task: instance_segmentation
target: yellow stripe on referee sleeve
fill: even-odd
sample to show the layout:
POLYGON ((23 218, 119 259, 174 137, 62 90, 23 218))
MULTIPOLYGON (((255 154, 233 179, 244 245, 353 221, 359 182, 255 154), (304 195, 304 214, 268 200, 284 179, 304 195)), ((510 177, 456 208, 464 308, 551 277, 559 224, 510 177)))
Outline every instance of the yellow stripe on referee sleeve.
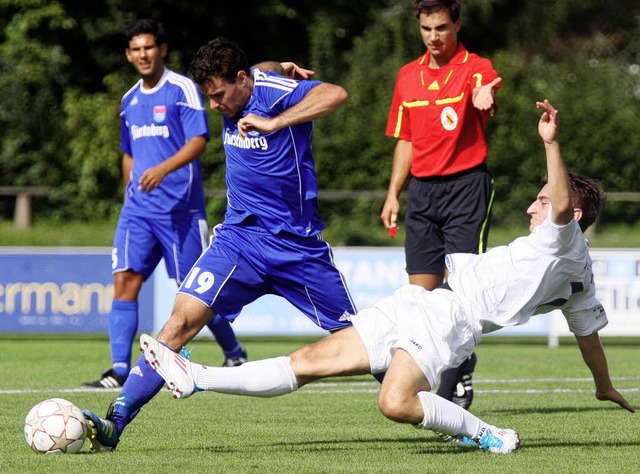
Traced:
POLYGON ((472 76, 472 77, 476 79, 476 83, 475 88, 481 87, 483 85, 482 81, 483 77, 481 73, 477 73, 472 76))
POLYGON ((398 109, 398 116, 395 129, 394 132, 394 137, 397 138, 399 137, 401 125, 402 124, 403 110, 404 110, 403 105, 400 105, 398 109))

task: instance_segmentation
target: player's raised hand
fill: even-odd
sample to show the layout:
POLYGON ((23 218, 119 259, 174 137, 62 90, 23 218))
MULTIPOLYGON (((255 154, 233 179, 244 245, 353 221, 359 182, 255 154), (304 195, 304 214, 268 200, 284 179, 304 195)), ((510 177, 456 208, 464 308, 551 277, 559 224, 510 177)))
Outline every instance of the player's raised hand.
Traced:
POLYGON ((303 68, 292 62, 280 62, 284 72, 284 75, 294 79, 308 79, 312 76, 315 75, 315 71, 303 68))
POLYGON ((480 110, 488 110, 494 105, 495 101, 493 88, 500 83, 502 79, 498 77, 491 82, 483 86, 478 88, 473 91, 473 99, 472 99, 474 107, 480 110))
POLYGON ((610 401, 616 403, 631 413, 635 413, 635 410, 619 392, 613 388, 609 389, 609 390, 601 392, 597 391, 596 396, 597 399, 603 401, 610 401))
POLYGON ((544 111, 539 121, 538 130, 541 137, 545 143, 552 143, 557 141, 559 126, 559 113, 550 103, 546 98, 543 102, 536 102, 536 107, 544 111))

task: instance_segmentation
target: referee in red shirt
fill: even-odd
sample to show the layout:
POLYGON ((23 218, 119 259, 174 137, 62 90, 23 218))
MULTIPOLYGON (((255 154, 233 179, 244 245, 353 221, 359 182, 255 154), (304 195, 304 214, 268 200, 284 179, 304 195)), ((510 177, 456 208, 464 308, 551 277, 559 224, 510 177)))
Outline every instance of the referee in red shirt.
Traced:
MULTIPOLYGON (((460 0, 416 0, 415 7, 421 36, 427 50, 425 54, 400 68, 389 113, 386 135, 397 139, 387 197, 380 217, 392 236, 397 228, 400 209, 399 196, 407 179, 411 175, 406 213, 406 268, 410 283, 431 290, 443 284, 446 278, 445 253, 483 253, 486 248, 494 190, 492 177, 486 165, 487 151, 485 129, 488 119, 496 112, 495 92, 499 89, 501 81, 490 60, 469 52, 457 38, 461 26, 460 0)), ((473 396, 471 376, 477 359, 474 354, 459 367, 444 372, 437 394, 466 408, 471 404, 473 396)))

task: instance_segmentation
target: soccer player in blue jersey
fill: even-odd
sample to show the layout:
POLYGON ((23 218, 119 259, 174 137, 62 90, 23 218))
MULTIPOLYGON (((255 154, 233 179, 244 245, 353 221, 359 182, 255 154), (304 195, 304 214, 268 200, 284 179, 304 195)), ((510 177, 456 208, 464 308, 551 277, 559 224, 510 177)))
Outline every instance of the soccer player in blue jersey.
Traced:
MULTIPOLYGON (((301 81, 248 66, 245 54, 236 44, 219 37, 199 49, 192 61, 188 72, 201 87, 212 109, 218 109, 223 117, 222 137, 226 158, 227 208, 224 220, 211 244, 199 258, 179 288, 172 313, 162 332, 168 345, 178 350, 191 340, 217 314, 232 320, 245 305, 266 294, 280 295, 288 300, 319 327, 331 332, 350 326, 352 316, 356 311, 343 278, 333 261, 332 250, 322 237, 323 223, 318 213, 318 193, 312 148, 313 120, 328 114, 346 101, 348 95, 342 87, 314 80, 301 81)), ((145 403, 159 391, 164 381, 141 356, 104 420, 88 410, 84 412, 91 430, 90 439, 93 450, 111 450, 115 448, 123 431, 145 403)))
MULTIPOLYGON (((153 20, 141 19, 130 25, 125 33, 127 40, 126 57, 140 75, 140 79, 121 99, 121 148, 123 152, 122 170, 125 187, 124 202, 115 235, 112 253, 112 267, 114 275, 114 298, 108 318, 112 365, 98 380, 82 384, 94 388, 113 388, 122 386, 130 371, 132 345, 138 326, 138 295, 143 284, 163 257, 169 277, 181 284, 194 263, 208 244, 208 232, 203 185, 199 161, 209 138, 206 110, 198 87, 188 78, 167 69, 162 63, 168 48, 163 25, 153 20)), ((228 320, 218 316, 207 323, 225 353, 225 365, 237 365, 247 360, 246 352, 238 341, 228 320)))

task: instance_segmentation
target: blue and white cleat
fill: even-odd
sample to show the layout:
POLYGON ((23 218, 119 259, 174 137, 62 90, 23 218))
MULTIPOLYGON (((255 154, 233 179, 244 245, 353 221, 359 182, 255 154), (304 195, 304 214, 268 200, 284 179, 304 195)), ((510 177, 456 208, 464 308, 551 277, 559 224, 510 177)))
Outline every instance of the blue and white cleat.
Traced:
POLYGON ((87 437, 90 443, 90 450, 94 452, 107 451, 111 451, 115 450, 119 441, 119 438, 116 427, 114 422, 107 418, 105 419, 98 416, 90 410, 83 410, 84 415, 89 429, 89 433, 87 437))
POLYGON ((520 443, 519 433, 511 429, 502 429, 491 426, 487 428, 478 439, 479 448, 497 454, 506 454, 511 453, 519 449, 520 443))
POLYGON ((224 362, 222 366, 225 367, 236 367, 241 365, 247 362, 248 358, 246 350, 244 346, 240 345, 240 351, 235 355, 230 357, 226 357, 224 362))
POLYGON ((176 353, 147 334, 143 334, 140 338, 140 348, 144 355, 146 360, 151 366, 165 381, 174 398, 186 398, 190 396, 195 392, 201 390, 195 383, 192 373, 192 363, 186 358, 181 355, 176 353))

